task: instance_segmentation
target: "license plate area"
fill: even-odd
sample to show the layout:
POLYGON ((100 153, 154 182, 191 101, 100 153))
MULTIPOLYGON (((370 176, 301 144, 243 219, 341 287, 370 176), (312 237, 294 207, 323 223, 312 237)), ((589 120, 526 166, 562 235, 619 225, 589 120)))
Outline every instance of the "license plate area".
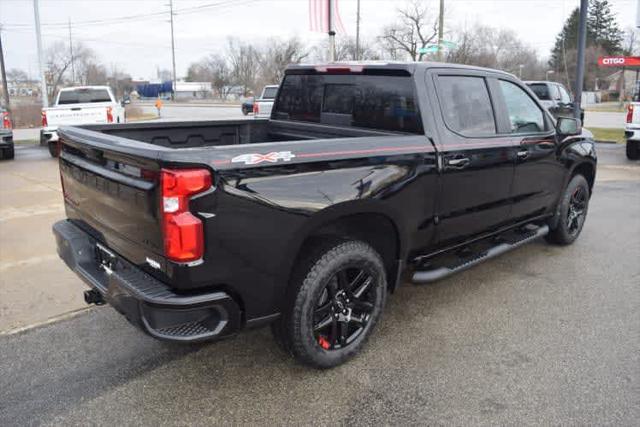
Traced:
POLYGON ((99 268, 109 273, 115 269, 116 265, 116 255, 111 251, 99 243, 95 243, 94 252, 95 258, 99 268))

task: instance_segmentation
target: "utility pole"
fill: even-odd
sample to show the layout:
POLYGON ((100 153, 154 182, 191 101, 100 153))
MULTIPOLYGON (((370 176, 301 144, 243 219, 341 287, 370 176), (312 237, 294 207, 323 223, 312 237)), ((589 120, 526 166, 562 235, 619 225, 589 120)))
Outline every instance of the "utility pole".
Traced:
POLYGON ((75 60, 73 50, 72 39, 71 26, 70 17, 68 21, 69 41, 70 53, 71 59, 72 79, 72 80, 75 85, 76 80, 75 73, 75 66, 74 64, 75 60))
POLYGON ((336 58, 335 53, 335 32, 333 29, 333 0, 328 0, 327 3, 328 9, 327 13, 328 21, 329 48, 329 62, 335 62, 336 58))
POLYGON ((442 51, 441 53, 442 47, 443 36, 444 20, 444 0, 440 0, 439 16, 438 35, 438 52, 437 56, 438 58, 438 62, 442 62, 442 51))
POLYGON ((578 107, 574 109, 574 114, 575 118, 580 119, 581 113, 581 106, 582 90, 584 82, 584 73, 585 53, 586 41, 587 19, 588 0, 581 0, 580 5, 580 16, 578 36, 577 65, 576 79, 574 88, 575 98, 575 105, 578 107))
POLYGON ((357 0, 357 9, 356 30, 356 39, 355 44, 356 42, 355 51, 355 56, 354 60, 356 60, 356 61, 360 59, 360 0, 357 0))
POLYGON ((174 17, 173 8, 173 0, 170 0, 169 7, 170 5, 170 15, 171 35, 172 57, 172 90, 171 99, 175 101, 176 79, 176 74, 175 51, 174 34, 174 30, 173 15, 174 17))
POLYGON ((5 107, 10 113, 10 99, 8 89, 8 84, 6 76, 5 68, 4 55, 2 43, 2 39, 1 28, 0 29, 0 71, 2 79, 3 87, 3 92, 5 103, 5 107))
POLYGON ((40 26, 39 7, 38 0, 33 0, 34 13, 37 45, 39 68, 40 78, 41 92, 42 104, 43 108, 48 108, 48 97, 47 88, 44 69, 44 62, 42 44, 41 31, 40 26))

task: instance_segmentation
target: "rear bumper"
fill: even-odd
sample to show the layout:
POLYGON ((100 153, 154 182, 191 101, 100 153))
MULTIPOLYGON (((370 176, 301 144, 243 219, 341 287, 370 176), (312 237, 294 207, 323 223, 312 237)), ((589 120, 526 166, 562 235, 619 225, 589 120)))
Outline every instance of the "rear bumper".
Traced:
POLYGON ((54 224, 53 229, 57 244, 57 251, 62 260, 91 288, 99 292, 105 301, 111 305, 132 323, 156 338, 172 341, 189 342, 209 340, 230 335, 240 329, 241 319, 239 306, 226 292, 214 292, 184 295, 177 294, 170 288, 107 248, 98 249, 97 242, 88 234, 67 219, 54 224), (103 262, 98 261, 98 251, 103 262))
POLYGON ((640 128, 626 126, 628 127, 625 130, 625 138, 628 140, 636 141, 640 141, 640 128))
POLYGON ((58 131, 58 127, 52 127, 48 128, 43 128, 41 132, 42 133, 43 143, 46 142, 56 142, 59 140, 58 131))
POLYGON ((4 131, 0 131, 0 147, 3 148, 12 147, 13 145, 13 134, 11 130, 5 131, 7 130, 2 130, 4 131))

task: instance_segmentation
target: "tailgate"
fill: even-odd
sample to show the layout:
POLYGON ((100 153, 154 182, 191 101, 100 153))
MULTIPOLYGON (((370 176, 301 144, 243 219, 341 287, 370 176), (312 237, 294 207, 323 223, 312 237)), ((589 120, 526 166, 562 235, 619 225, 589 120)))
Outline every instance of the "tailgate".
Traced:
POLYGON ((91 106, 78 104, 78 105, 66 107, 56 107, 45 110, 47 118, 48 126, 78 125, 85 124, 102 124, 107 123, 107 109, 110 105, 105 104, 97 106, 92 104, 91 106))
POLYGON ((62 136, 62 146, 60 154, 60 171, 63 188, 67 217, 106 245, 134 263, 143 264, 152 258, 164 271, 163 242, 159 209, 158 173, 160 168, 155 147, 141 143, 134 149, 127 149, 117 144, 107 144, 100 140, 108 137, 100 133, 73 128, 63 128, 61 132, 62 136), (82 139, 69 135, 77 132, 86 134, 82 139))
POLYGON ((634 125, 640 125, 640 103, 632 103, 633 110, 633 114, 631 123, 634 125))

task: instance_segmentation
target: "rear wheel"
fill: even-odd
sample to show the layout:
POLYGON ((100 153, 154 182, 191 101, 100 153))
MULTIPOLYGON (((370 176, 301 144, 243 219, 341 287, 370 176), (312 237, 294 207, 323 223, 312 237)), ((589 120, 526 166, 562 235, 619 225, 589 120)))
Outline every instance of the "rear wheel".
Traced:
POLYGON ((589 186, 583 175, 575 175, 570 181, 561 199, 557 212, 557 224, 554 226, 546 237, 547 241, 555 244, 566 245, 573 243, 580 234, 587 216, 590 194, 589 186))
POLYGON ((629 160, 636 160, 640 159, 640 142, 638 141, 633 141, 627 140, 626 145, 626 155, 629 160))
POLYGON ((48 145, 48 149, 51 156, 51 157, 55 158, 58 157, 58 143, 54 141, 55 142, 49 142, 48 145))
POLYGON ((384 265, 378 253, 366 243, 359 241, 334 241, 326 242, 300 265, 294 277, 295 292, 289 297, 290 305, 282 317, 272 328, 278 342, 294 355, 301 362, 317 368, 330 368, 345 362, 358 353, 370 335, 381 314, 386 298, 386 281, 384 265))
POLYGON ((6 160, 9 160, 14 159, 15 154, 13 145, 9 147, 2 149, 2 158, 6 160))

